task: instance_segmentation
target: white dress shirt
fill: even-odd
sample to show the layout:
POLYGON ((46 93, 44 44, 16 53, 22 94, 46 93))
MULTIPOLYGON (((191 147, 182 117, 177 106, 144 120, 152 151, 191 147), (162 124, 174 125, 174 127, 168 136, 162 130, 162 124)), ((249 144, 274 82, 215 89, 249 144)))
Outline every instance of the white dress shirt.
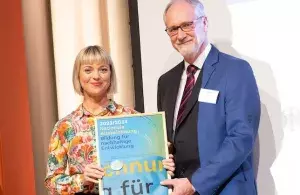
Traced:
MULTIPOLYGON (((173 130, 177 129, 176 128, 177 117, 180 105, 184 90, 187 79, 187 75, 186 72, 187 68, 190 64, 189 63, 185 61, 185 67, 181 77, 181 79, 177 96, 177 98, 174 113, 173 130)), ((198 77, 201 69, 211 49, 211 44, 207 44, 207 45, 204 51, 201 53, 193 64, 194 65, 198 67, 198 69, 196 72, 194 76, 195 78, 195 84, 196 82, 198 77)))

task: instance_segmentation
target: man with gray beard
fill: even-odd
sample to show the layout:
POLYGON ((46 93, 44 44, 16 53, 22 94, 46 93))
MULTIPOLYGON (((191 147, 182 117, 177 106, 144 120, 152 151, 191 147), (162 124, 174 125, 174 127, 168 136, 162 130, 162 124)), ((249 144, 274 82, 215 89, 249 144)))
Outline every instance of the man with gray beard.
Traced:
POLYGON ((176 167, 174 179, 164 181, 160 184, 173 187, 173 195, 190 195, 194 194, 207 195, 217 194, 224 195, 256 195, 257 193, 252 161, 252 153, 260 119, 260 99, 256 82, 250 65, 245 61, 221 52, 213 45, 208 42, 207 34, 208 30, 208 21, 202 4, 197 0, 173 0, 167 6, 164 13, 165 29, 170 38, 172 45, 183 56, 184 60, 159 78, 157 102, 159 111, 165 111, 166 117, 168 140, 173 143, 176 167))

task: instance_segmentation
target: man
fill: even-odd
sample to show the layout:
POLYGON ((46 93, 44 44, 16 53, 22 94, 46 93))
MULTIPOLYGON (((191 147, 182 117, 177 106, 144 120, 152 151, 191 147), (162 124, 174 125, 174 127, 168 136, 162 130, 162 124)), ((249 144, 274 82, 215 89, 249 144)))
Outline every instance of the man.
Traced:
POLYGON ((162 185, 173 186, 173 195, 187 195, 191 194, 210 195, 214 194, 227 195, 253 195, 257 194, 252 162, 252 152, 259 125, 260 113, 260 101, 256 82, 250 65, 245 61, 223 53, 209 43, 207 37, 208 25, 203 6, 198 0, 173 0, 166 6, 164 17, 167 32, 174 48, 183 56, 184 60, 159 78, 158 85, 158 110, 166 112, 167 133, 169 141, 173 143, 176 164, 175 179, 162 181, 162 185))

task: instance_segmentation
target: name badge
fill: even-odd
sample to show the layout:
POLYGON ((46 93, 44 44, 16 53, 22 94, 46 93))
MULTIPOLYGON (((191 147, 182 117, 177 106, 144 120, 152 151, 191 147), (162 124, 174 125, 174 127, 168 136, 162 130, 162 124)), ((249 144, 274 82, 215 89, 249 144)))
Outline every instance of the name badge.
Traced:
POLYGON ((214 90, 201 88, 198 99, 198 101, 208 103, 216 104, 219 92, 220 91, 214 90))

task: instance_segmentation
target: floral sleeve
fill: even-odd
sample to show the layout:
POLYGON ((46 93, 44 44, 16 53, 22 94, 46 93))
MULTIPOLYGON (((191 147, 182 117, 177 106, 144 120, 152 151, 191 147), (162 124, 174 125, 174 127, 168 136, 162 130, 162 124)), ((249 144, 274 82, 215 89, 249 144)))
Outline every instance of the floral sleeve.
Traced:
POLYGON ((67 167, 69 138, 70 139, 74 133, 72 126, 69 121, 59 121, 55 126, 50 140, 48 157, 47 168, 47 174, 45 180, 45 185, 51 194, 73 194, 79 192, 83 190, 83 174, 78 174, 70 175, 66 174, 67 167))

